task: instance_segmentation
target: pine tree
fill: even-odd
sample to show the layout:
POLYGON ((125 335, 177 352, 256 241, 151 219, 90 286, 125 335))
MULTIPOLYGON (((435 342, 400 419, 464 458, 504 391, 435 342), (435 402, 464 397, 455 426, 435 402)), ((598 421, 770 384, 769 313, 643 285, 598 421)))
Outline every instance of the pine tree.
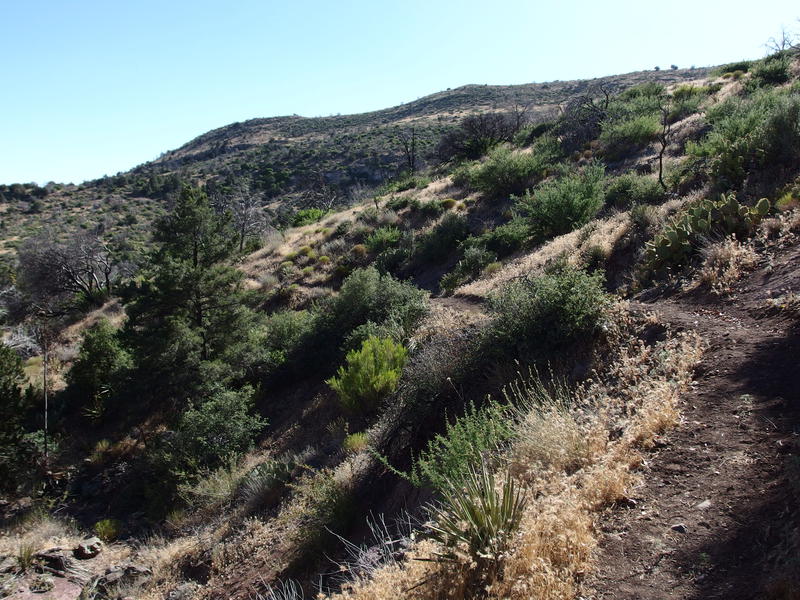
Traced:
POLYGON ((251 340, 254 316, 242 303, 242 273, 232 266, 236 250, 236 237, 227 214, 219 215, 214 212, 205 193, 197 188, 184 187, 173 213, 159 220, 155 226, 154 239, 158 247, 151 257, 143 282, 127 310, 129 318, 126 324, 125 336, 133 351, 140 378, 145 381, 150 396, 180 401, 217 390, 240 377, 252 356, 251 340))

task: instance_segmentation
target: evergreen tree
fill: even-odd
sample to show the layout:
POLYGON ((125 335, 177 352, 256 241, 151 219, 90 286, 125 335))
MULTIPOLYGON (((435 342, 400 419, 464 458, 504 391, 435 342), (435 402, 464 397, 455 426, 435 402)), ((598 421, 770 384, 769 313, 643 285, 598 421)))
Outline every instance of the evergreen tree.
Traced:
POLYGON ((13 350, 7 346, 0 344, 0 491, 12 491, 25 470, 31 470, 29 446, 26 442, 26 431, 24 425, 24 419, 26 415, 26 403, 21 388, 26 379, 22 367, 21 360, 13 350))
POLYGON ((205 193, 197 188, 184 187, 173 212, 156 223, 154 237, 158 248, 153 254, 137 294, 127 308, 128 318, 125 329, 125 337, 132 349, 139 372, 137 377, 145 383, 148 394, 179 402, 220 389, 243 376, 246 368, 253 359, 254 314, 242 304, 242 273, 232 266, 236 250, 236 237, 228 214, 219 215, 214 212, 205 193))

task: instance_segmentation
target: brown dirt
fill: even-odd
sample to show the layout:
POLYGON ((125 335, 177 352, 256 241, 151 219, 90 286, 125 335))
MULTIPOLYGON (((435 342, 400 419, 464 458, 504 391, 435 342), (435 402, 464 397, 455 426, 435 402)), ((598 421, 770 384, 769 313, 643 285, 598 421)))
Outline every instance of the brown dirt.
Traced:
POLYGON ((800 292, 800 248, 794 247, 773 257, 768 264, 741 281, 735 297, 725 300, 683 294, 638 300, 675 328, 697 331, 709 346, 698 368, 696 384, 683 398, 681 425, 664 437, 645 461, 641 486, 633 490, 625 508, 614 509, 601 523, 602 537, 594 574, 586 582, 584 599, 724 599, 769 598, 765 590, 781 578, 785 579, 782 598, 800 598, 800 582, 776 557, 776 550, 798 531, 798 495, 792 495, 786 469, 800 451, 798 436, 800 418, 800 329, 796 320, 766 311, 767 299, 789 290, 800 292))

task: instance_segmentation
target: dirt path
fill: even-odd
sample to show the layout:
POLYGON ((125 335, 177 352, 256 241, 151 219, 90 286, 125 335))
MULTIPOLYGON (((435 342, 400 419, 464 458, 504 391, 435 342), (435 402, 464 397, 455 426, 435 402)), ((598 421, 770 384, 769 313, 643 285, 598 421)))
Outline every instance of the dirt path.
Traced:
MULTIPOLYGON (((764 586, 776 584, 775 570, 782 544, 798 523, 797 496, 792 496, 786 469, 800 449, 797 434, 800 421, 800 330, 796 322, 784 315, 766 315, 766 299, 788 289, 800 293, 800 249, 794 247, 742 281, 736 298, 728 302, 698 300, 684 295, 642 303, 676 328, 695 330, 710 344, 696 373, 697 385, 683 397, 682 421, 647 458, 641 486, 633 491, 628 507, 614 510, 602 525, 603 535, 595 573, 587 583, 584 598, 659 599, 765 598, 764 586)), ((779 598, 800 598, 800 580, 787 587, 779 598)))

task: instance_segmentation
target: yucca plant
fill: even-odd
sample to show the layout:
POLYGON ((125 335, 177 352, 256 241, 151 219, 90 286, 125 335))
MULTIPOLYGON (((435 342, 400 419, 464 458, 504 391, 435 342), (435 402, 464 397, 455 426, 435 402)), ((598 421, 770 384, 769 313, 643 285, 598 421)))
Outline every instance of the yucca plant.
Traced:
POLYGON ((458 560, 459 555, 465 552, 481 571, 496 567, 507 548, 510 538, 518 528, 526 502, 525 494, 508 472, 499 492, 496 487, 495 476, 484 460, 479 467, 471 467, 459 484, 449 483, 442 492, 442 502, 429 508, 433 523, 430 527, 430 536, 448 550, 440 555, 441 560, 458 560))

